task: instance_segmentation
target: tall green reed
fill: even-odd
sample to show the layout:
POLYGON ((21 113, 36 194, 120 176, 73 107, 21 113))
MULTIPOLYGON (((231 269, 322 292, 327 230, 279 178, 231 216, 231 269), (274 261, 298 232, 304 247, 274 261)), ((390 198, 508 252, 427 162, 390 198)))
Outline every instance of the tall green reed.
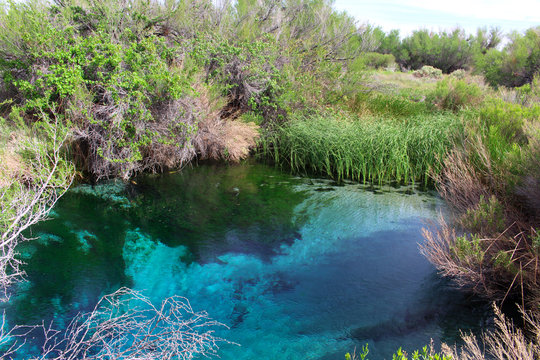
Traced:
POLYGON ((440 161, 458 139, 463 128, 459 118, 450 114, 422 115, 403 120, 383 118, 350 118, 342 114, 332 113, 310 117, 300 116, 277 128, 267 132, 262 141, 263 154, 295 172, 312 172, 340 179, 352 179, 365 182, 376 182, 380 183, 393 180, 404 183, 419 181, 428 182, 430 171, 438 172, 440 161))

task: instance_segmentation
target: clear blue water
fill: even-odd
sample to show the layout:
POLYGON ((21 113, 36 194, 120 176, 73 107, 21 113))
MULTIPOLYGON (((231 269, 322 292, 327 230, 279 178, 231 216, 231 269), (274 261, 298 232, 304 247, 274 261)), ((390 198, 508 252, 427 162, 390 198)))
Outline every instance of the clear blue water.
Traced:
MULTIPOLYGON (((9 324, 29 324, 53 320, 58 328, 64 326, 77 312, 90 310, 99 297, 125 285, 141 290, 154 301, 176 294, 189 298, 195 310, 205 310, 214 318, 230 326, 230 330, 223 330, 220 335, 242 346, 222 345, 220 353, 221 359, 344 359, 344 353, 369 343, 370 359, 388 359, 399 346, 411 352, 431 341, 453 343, 458 339, 460 329, 480 331, 489 317, 489 307, 454 289, 438 277, 433 267, 419 254, 418 243, 423 241, 420 229, 447 209, 433 192, 416 191, 413 187, 371 187, 353 183, 337 185, 328 180, 293 177, 261 164, 243 164, 237 166, 205 165, 170 174, 142 176, 127 184, 117 182, 78 186, 65 195, 54 210, 52 219, 33 228, 31 234, 40 239, 24 244, 20 249, 27 263, 28 282, 23 284, 6 308, 9 324)), ((27 352, 37 351, 29 345, 27 352)))

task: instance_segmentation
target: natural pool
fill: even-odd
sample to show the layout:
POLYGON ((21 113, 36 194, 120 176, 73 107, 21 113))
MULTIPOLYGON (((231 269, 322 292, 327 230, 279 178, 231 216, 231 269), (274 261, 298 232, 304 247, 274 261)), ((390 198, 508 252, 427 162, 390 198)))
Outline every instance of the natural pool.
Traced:
POLYGON ((63 327, 78 312, 90 310, 99 297, 125 285, 142 291, 154 301, 176 294, 189 298, 195 310, 205 310, 214 318, 232 327, 219 335, 242 346, 222 345, 220 353, 221 359, 344 359, 344 353, 369 343, 370 359, 389 358, 399 346, 409 351, 421 347, 431 341, 453 343, 458 339, 460 329, 478 331, 489 318, 489 307, 452 288, 437 276, 434 268, 419 254, 418 243, 422 241, 420 229, 446 209, 434 192, 417 191, 412 187, 371 187, 355 183, 335 184, 328 180, 293 177, 266 165, 246 163, 238 166, 204 165, 169 174, 142 176, 127 184, 118 182, 78 186, 63 197, 54 210, 51 220, 34 227, 31 235, 40 239, 24 244, 20 250, 25 258, 28 278, 6 309, 9 324, 28 324, 54 320, 57 327, 63 327))

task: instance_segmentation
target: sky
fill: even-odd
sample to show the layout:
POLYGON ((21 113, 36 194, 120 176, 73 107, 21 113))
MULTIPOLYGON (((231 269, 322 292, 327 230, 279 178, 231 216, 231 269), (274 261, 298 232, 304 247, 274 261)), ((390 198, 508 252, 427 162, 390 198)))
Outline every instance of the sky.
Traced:
POLYGON ((540 26, 540 0, 453 0, 449 1, 431 0, 335 0, 335 9, 344 10, 362 23, 368 23, 376 26, 380 26, 386 31, 393 29, 399 29, 402 36, 410 34, 415 29, 425 29, 437 31, 442 30, 450 30, 458 26, 465 29, 469 33, 475 33, 478 27, 488 27, 496 26, 506 33, 516 30, 521 32, 533 26, 540 26))

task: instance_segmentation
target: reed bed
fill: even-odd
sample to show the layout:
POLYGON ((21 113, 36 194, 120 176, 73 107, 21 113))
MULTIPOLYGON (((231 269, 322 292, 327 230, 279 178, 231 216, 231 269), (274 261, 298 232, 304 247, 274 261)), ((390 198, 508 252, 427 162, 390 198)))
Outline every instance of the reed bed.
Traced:
POLYGON ((304 173, 311 172, 339 179, 351 179, 360 181, 381 183, 394 180, 403 183, 421 181, 428 183, 431 172, 439 173, 440 159, 444 158, 463 132, 460 118, 449 114, 424 115, 401 120, 382 118, 350 118, 341 114, 325 114, 309 118, 305 117, 298 117, 270 132, 264 137, 262 149, 265 155, 274 159, 277 164, 288 167, 294 172, 304 173))

